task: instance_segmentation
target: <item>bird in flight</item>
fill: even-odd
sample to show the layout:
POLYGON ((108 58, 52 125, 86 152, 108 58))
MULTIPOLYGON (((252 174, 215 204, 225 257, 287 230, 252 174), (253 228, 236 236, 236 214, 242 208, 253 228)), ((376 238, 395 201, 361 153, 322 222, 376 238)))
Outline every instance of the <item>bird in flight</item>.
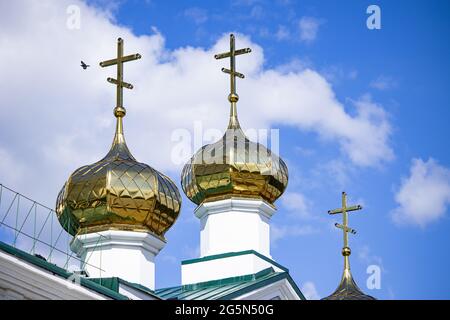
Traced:
POLYGON ((89 64, 88 66, 85 62, 81 61, 81 67, 85 70, 89 67, 91 66, 89 64))

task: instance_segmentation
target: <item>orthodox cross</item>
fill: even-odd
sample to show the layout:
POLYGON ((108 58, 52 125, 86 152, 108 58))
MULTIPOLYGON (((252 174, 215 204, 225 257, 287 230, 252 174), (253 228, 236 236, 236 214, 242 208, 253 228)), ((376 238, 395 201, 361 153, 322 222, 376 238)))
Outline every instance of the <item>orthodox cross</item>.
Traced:
POLYGON ((342 192, 342 207, 337 209, 327 211, 331 215, 342 213, 343 217, 343 224, 335 223, 335 226, 343 231, 344 245, 342 250, 342 254, 344 257, 344 268, 349 270, 349 263, 348 258, 351 253, 348 243, 348 233, 356 234, 356 230, 352 229, 353 228, 348 227, 348 212, 356 211, 362 209, 362 206, 358 205, 354 205, 349 207, 347 205, 347 194, 344 192, 342 192))
POLYGON ((117 65, 117 77, 116 79, 108 77, 107 80, 109 82, 116 85, 116 108, 114 109, 114 113, 116 117, 123 117, 125 114, 125 109, 123 106, 123 88, 133 89, 133 85, 123 81, 123 63, 130 61, 136 60, 141 58, 141 54, 134 54, 126 56, 123 55, 123 51, 124 43, 122 38, 118 38, 117 54, 117 58, 100 62, 100 67, 106 67, 114 65, 117 65))
POLYGON ((213 57, 216 59, 230 58, 230 69, 224 68, 220 69, 225 73, 230 74, 230 94, 228 98, 230 102, 237 102, 239 98, 236 92, 236 77, 243 79, 245 76, 241 73, 237 72, 235 69, 235 57, 238 55, 249 53, 251 52, 251 48, 247 48, 235 50, 235 37, 232 33, 230 36, 230 51, 225 53, 217 54, 213 57))

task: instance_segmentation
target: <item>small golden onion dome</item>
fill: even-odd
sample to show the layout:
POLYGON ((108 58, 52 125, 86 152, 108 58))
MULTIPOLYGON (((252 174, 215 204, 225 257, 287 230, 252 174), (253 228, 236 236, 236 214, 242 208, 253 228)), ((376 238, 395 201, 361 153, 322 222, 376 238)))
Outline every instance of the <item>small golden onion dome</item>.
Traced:
POLYGON ((96 163, 79 168, 71 175, 58 195, 56 207, 57 216, 63 228, 72 235, 101 231, 111 229, 139 231, 148 231, 162 238, 165 232, 173 225, 179 214, 181 203, 181 196, 176 186, 171 179, 146 164, 138 162, 131 154, 125 142, 122 126, 122 118, 125 114, 125 108, 116 108, 115 113, 117 120, 116 133, 109 153, 102 159, 96 163))
POLYGON ((281 196, 288 184, 288 169, 283 160, 261 144, 250 141, 240 127, 236 112, 236 101, 232 101, 230 119, 228 129, 222 138, 215 143, 203 146, 190 160, 183 168, 181 180, 183 191, 189 199, 198 205, 204 202, 237 197, 262 199, 272 204, 281 196))
POLYGON ((376 300, 375 298, 362 292, 360 288, 357 285, 353 278, 349 268, 345 269, 340 283, 338 287, 333 294, 322 299, 323 300, 376 300))
POLYGON ((341 253, 344 258, 344 270, 339 284, 336 290, 330 295, 321 300, 376 300, 375 298, 364 293, 357 285, 351 273, 350 264, 351 249, 348 245, 348 233, 356 234, 355 230, 348 227, 348 212, 355 211, 363 208, 359 205, 347 207, 347 194, 342 191, 342 207, 337 209, 328 211, 328 214, 334 215, 335 214, 343 214, 343 225, 336 223, 335 226, 340 229, 341 229, 344 235, 344 246, 342 249, 341 253))
POLYGON ((236 107, 239 97, 236 91, 236 77, 243 79, 244 75, 236 71, 235 56, 252 52, 250 48, 235 50, 235 36, 230 34, 230 51, 214 55, 215 59, 230 58, 230 69, 222 68, 222 71, 230 76, 230 92, 228 99, 231 104, 229 126, 223 137, 218 141, 212 144, 204 146, 197 152, 183 168, 181 179, 182 188, 188 198, 198 205, 205 202, 236 197, 263 199, 271 205, 279 198, 287 187, 288 179, 288 169, 283 160, 262 145, 251 141, 246 137, 240 126, 237 115, 236 107))

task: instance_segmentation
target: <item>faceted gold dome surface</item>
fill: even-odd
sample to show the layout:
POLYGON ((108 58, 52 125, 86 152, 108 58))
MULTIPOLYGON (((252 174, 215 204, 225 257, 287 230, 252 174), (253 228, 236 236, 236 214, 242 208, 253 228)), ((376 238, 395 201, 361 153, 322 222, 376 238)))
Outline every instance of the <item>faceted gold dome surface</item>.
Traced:
POLYGON ((340 283, 338 287, 333 294, 322 299, 323 300, 376 300, 375 298, 369 295, 363 293, 354 280, 349 269, 345 269, 340 283))
POLYGON ((122 118, 118 117, 116 133, 111 150, 103 159, 91 165, 81 167, 71 175, 58 195, 56 210, 58 218, 62 226, 72 235, 111 229, 142 231, 149 231, 161 237, 173 225, 180 211, 181 197, 175 184, 168 177, 147 165, 136 161, 128 149, 122 131, 122 118))
POLYGON ((281 196, 288 184, 288 169, 284 161, 261 144, 250 141, 240 127, 236 114, 236 107, 233 103, 231 113, 230 123, 226 132, 220 140, 212 144, 202 147, 183 168, 181 180, 183 191, 190 200, 197 204, 208 201, 233 197, 258 198, 273 204, 275 200, 281 196))
POLYGON ((287 186, 288 180, 288 170, 284 161, 262 145, 251 141, 246 137, 239 124, 236 107, 239 97, 236 91, 236 77, 242 79, 246 76, 236 70, 235 56, 250 53, 251 48, 235 49, 235 36, 230 34, 230 51, 214 55, 215 59, 221 59, 230 58, 230 69, 222 68, 222 71, 230 76, 230 93, 227 98, 231 104, 229 125, 227 131, 219 141, 201 148, 183 168, 181 180, 183 190, 189 199, 198 205, 204 202, 235 197, 239 197, 263 199, 271 204, 282 195, 287 186))

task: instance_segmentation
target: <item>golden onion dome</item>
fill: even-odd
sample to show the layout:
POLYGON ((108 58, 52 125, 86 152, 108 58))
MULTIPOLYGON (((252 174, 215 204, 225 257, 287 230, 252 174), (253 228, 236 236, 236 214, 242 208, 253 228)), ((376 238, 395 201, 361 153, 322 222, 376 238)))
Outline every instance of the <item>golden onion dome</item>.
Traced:
POLYGON ((190 160, 184 167, 182 171, 181 183, 184 192, 189 199, 198 205, 205 201, 210 201, 234 197, 255 198, 262 199, 272 204, 281 196, 288 184, 288 169, 283 160, 261 144, 250 141, 245 135, 239 124, 236 113, 236 104, 232 103, 230 120, 228 128, 223 137, 215 143, 203 146, 190 160))
POLYGON ((236 77, 243 78, 245 76, 235 70, 235 56, 250 53, 250 48, 235 50, 235 36, 230 34, 230 51, 215 55, 216 59, 230 58, 230 69, 222 68, 223 72, 230 75, 230 92, 228 99, 231 104, 229 126, 223 137, 215 143, 203 146, 182 169, 181 183, 184 192, 189 199, 198 205, 204 202, 235 197, 253 198, 262 199, 272 204, 281 196, 288 184, 288 169, 284 161, 261 144, 250 141, 245 135, 239 124, 236 107, 239 97, 236 92, 236 77))
POLYGON ((94 164, 83 166, 72 173, 60 192, 57 199, 56 208, 57 217, 64 229, 72 235, 102 231, 112 229, 150 232, 164 239, 164 234, 174 223, 180 211, 181 197, 177 187, 171 179, 146 164, 138 162, 131 154, 126 144, 123 132, 123 118, 126 112, 122 105, 122 87, 132 89, 133 85, 123 82, 122 78, 123 72, 123 63, 141 58, 139 54, 123 56, 123 40, 118 38, 118 59, 107 60, 99 64, 103 67, 117 64, 117 79, 107 78, 109 82, 117 85, 117 105, 113 112, 117 119, 115 136, 110 150, 104 158, 94 164))
POLYGON ((95 232, 111 229, 142 231, 149 231, 161 237, 173 225, 179 214, 181 203, 181 196, 174 182, 168 177, 146 164, 138 162, 131 154, 126 144, 122 130, 122 117, 118 117, 116 132, 111 149, 105 157, 94 164, 83 166, 71 174, 58 196, 56 207, 57 216, 64 229, 71 234, 95 232))
POLYGON ((376 300, 375 298, 362 292, 360 288, 358 287, 351 274, 350 269, 345 269, 340 283, 338 287, 333 294, 322 299, 323 300, 376 300))

